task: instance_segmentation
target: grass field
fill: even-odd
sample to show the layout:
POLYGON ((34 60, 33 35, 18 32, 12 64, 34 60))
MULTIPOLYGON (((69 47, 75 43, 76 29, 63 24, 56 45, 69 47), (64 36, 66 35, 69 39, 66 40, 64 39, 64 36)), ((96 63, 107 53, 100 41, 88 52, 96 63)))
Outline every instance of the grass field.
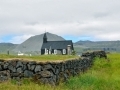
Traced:
POLYGON ((18 58, 17 59, 31 60, 40 61, 51 61, 60 60, 64 60, 74 58, 78 58, 78 56, 74 55, 38 55, 34 56, 36 55, 32 56, 19 56, 15 55, 17 56, 13 55, 1 54, 0 55, 0 59, 4 59, 9 60, 18 58))
POLYGON ((30 81, 31 80, 26 79, 22 80, 22 85, 20 86, 17 85, 16 81, 12 80, 8 82, 2 83, 0 85, 0 90, 120 90, 120 54, 115 54, 115 53, 113 54, 109 54, 108 57, 109 60, 102 59, 96 58, 96 59, 93 66, 86 72, 84 74, 82 73, 79 75, 75 77, 71 77, 68 81, 57 86, 41 85, 35 83, 30 81))

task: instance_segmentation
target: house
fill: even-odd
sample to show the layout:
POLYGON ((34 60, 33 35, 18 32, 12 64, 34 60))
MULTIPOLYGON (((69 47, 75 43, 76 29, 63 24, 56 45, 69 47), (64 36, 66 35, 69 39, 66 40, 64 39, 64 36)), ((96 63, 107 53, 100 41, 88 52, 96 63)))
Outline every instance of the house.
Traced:
POLYGON ((66 54, 70 55, 74 49, 73 46, 72 40, 56 41, 47 41, 47 37, 46 32, 43 37, 43 44, 41 48, 41 55, 46 54, 44 55, 51 54, 55 54, 68 55, 66 54))

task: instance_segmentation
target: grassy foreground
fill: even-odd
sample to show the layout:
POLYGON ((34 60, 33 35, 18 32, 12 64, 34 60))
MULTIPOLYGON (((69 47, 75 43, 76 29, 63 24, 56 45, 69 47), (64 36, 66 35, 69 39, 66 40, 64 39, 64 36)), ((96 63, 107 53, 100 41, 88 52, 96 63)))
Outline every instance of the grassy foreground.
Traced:
POLYGON ((35 84, 37 83, 32 82, 29 80, 22 80, 22 85, 20 86, 18 86, 16 81, 12 80, 8 82, 2 83, 0 83, 0 90, 120 90, 120 54, 109 54, 108 56, 109 60, 101 59, 96 58, 96 59, 93 66, 92 67, 92 68, 83 74, 82 73, 79 75, 75 77, 71 77, 67 82, 63 83, 62 83, 58 86, 41 85, 35 84))

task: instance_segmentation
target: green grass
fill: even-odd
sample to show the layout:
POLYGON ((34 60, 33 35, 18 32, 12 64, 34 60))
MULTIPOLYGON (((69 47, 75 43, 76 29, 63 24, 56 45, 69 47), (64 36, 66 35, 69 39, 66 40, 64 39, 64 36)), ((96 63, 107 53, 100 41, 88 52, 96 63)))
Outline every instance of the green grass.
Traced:
POLYGON ((0 59, 4 59, 8 60, 16 58, 20 59, 29 60, 42 61, 51 61, 60 60, 64 60, 74 58, 78 58, 78 56, 74 55, 43 55, 29 56, 19 56, 15 55, 17 56, 13 55, 0 54, 0 59))
POLYGON ((93 66, 90 70, 86 71, 88 72, 84 74, 82 74, 80 76, 72 78, 67 82, 69 83, 66 83, 67 87, 69 87, 69 90, 120 90, 120 54, 110 54, 108 55, 109 59, 109 60, 102 59, 96 58, 96 59, 93 66))
POLYGON ((108 56, 109 60, 102 59, 96 58, 96 59, 93 66, 91 67, 92 68, 83 74, 82 72, 80 75, 73 77, 71 77, 68 81, 57 86, 41 85, 35 83, 30 81, 31 80, 25 79, 22 81, 22 85, 20 86, 19 87, 16 83, 16 81, 12 80, 8 82, 2 83, 0 85, 0 90, 120 90, 120 55, 119 53, 115 54, 115 53, 113 54, 109 54, 108 56))

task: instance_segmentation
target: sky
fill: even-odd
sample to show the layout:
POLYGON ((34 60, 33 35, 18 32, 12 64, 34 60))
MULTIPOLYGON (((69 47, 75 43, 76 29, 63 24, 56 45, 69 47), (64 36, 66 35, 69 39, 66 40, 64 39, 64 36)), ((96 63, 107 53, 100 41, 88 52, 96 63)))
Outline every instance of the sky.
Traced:
POLYGON ((68 40, 73 40, 73 42, 80 40, 102 41, 105 41, 120 40, 120 0, 0 0, 0 42, 8 42, 16 44, 19 44, 23 42, 32 36, 41 34, 45 32, 49 32, 63 37, 68 40))

